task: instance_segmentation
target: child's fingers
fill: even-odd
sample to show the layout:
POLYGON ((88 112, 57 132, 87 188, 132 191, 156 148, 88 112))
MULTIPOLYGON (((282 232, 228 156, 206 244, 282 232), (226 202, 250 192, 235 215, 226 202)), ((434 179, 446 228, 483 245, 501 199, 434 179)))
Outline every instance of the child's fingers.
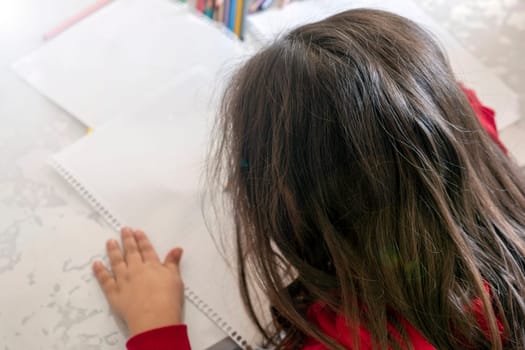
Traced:
POLYGON ((179 266, 181 258, 183 253, 183 249, 179 247, 171 250, 167 255, 165 259, 164 265, 169 268, 175 271, 179 272, 179 266))
POLYGON ((122 234, 122 239, 125 255, 125 259, 128 265, 142 261, 142 258, 139 252, 136 240, 132 230, 128 228, 123 228, 121 232, 122 234))
POLYGON ((116 290, 116 284, 115 280, 111 275, 104 265, 101 262, 97 261, 93 265, 93 270, 98 282, 104 291, 105 294, 108 295, 112 293, 116 290))
POLYGON ((160 263, 160 260, 158 256, 151 243, 146 235, 143 231, 138 230, 134 232, 136 241, 141 255, 144 262, 156 262, 160 263))
POLYGON ((121 250, 117 241, 115 240, 109 240, 107 243, 107 251, 110 262, 111 268, 113 272, 117 277, 121 275, 125 270, 126 268, 126 263, 122 254, 121 250))

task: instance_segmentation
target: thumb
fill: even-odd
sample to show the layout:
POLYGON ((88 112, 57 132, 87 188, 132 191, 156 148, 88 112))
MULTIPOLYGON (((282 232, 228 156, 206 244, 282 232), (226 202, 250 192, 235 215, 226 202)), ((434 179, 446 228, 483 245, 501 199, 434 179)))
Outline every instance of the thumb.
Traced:
POLYGON ((179 247, 172 249, 167 255, 163 264, 167 267, 179 270, 178 269, 183 253, 183 249, 179 247))

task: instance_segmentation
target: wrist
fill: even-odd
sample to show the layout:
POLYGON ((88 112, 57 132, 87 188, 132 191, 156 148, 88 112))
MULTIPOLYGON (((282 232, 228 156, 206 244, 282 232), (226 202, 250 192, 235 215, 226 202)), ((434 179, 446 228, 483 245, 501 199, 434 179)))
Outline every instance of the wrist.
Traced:
POLYGON ((181 317, 176 313, 172 313, 174 314, 166 315, 158 314, 140 315, 140 317, 130 318, 127 322, 130 338, 138 334, 154 329, 173 325, 177 325, 181 324, 181 317))

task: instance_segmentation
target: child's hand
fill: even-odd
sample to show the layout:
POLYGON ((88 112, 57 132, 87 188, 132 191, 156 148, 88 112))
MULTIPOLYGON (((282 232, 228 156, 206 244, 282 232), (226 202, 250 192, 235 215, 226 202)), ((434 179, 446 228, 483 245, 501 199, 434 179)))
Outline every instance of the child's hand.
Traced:
POLYGON ((126 321, 131 336, 154 328, 181 323, 181 311, 184 299, 184 289, 179 270, 179 264, 182 254, 182 248, 176 248, 170 251, 162 263, 147 237, 143 232, 124 228, 122 232, 122 239, 124 250, 124 255, 115 239, 107 242, 107 249, 113 276, 99 260, 93 264, 93 269, 99 283, 103 289, 106 297, 113 310, 126 321))

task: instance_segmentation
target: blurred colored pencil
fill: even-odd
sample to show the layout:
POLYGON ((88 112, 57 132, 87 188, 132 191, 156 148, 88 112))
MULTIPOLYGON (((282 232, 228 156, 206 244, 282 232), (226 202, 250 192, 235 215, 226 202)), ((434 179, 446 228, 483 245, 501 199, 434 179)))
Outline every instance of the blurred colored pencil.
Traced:
POLYGON ((265 10, 271 6, 273 2, 273 0, 265 0, 261 5, 260 9, 263 10, 265 10))
POLYGON ((244 3, 242 14, 241 26, 240 30, 240 34, 239 38, 242 40, 244 40, 245 36, 246 18, 247 20, 248 10, 248 0, 245 0, 244 3))
POLYGON ((217 21, 223 23, 224 19, 224 0, 217 0, 218 7, 217 12, 217 21))
POLYGON ((205 6, 204 13, 207 17, 212 18, 213 18, 213 0, 206 0, 206 4, 205 6))
POLYGON ((258 11, 262 4, 265 0, 254 0, 250 6, 249 7, 249 13, 254 13, 258 11))
POLYGON ((197 0, 196 7, 199 12, 204 13, 205 1, 207 0, 197 0))
POLYGON ((92 5, 84 9, 77 14, 69 18, 51 30, 43 35, 44 40, 48 40, 53 38, 69 28, 103 7, 110 3, 113 0, 100 0, 92 5))
POLYGON ((241 30, 241 26, 243 11, 243 6, 244 0, 237 0, 236 5, 235 23, 234 26, 234 32, 239 38, 240 36, 241 30))
POLYGON ((231 0, 224 0, 224 18, 223 22, 226 27, 228 27, 230 14, 230 6, 231 0))
POLYGON ((234 31, 235 22, 236 16, 236 2, 239 0, 231 0, 230 5, 229 18, 228 23, 228 27, 233 33, 234 31))

